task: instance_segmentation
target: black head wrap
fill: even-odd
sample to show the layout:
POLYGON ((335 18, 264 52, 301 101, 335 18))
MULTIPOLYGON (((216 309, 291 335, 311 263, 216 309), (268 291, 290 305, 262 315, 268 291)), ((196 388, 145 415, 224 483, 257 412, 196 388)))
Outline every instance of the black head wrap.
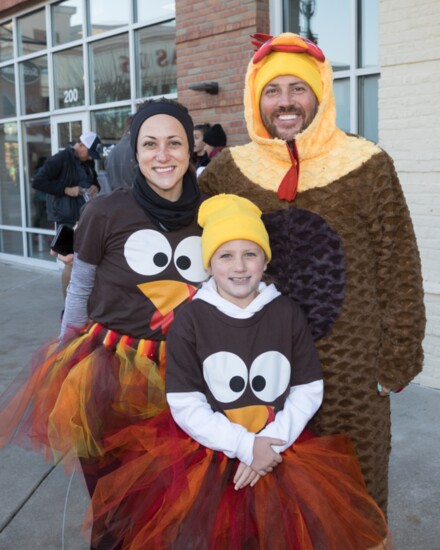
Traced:
POLYGON ((153 116, 160 114, 165 114, 174 117, 182 124, 188 139, 190 153, 192 153, 194 148, 194 127, 193 122, 186 107, 171 100, 154 100, 140 107, 133 119, 131 123, 130 134, 130 144, 135 156, 137 152, 137 139, 140 128, 144 121, 153 116))

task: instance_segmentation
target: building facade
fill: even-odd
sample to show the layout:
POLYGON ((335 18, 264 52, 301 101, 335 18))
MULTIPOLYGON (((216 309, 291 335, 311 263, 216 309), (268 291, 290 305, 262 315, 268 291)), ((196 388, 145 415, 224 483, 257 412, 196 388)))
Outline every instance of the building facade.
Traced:
MULTIPOLYGON (((0 7, 0 259, 54 268, 54 260, 49 253, 49 244, 55 228, 46 219, 45 196, 32 190, 32 177, 45 159, 88 129, 98 132, 104 144, 104 155, 122 135, 126 117, 144 98, 160 96, 176 97, 189 108, 195 122, 222 123, 231 145, 247 142, 242 103, 245 69, 252 53, 250 34, 296 31, 316 41, 332 62, 339 127, 365 136, 381 144, 395 160, 414 221, 422 258, 428 318, 427 338, 425 342, 426 364, 419 383, 440 388, 440 243, 439 200, 440 142, 437 122, 440 80, 440 11, 435 0, 422 0, 416 7, 408 0, 225 0, 187 0, 146 2, 142 0, 2 0, 0 7)), ((107 191, 104 161, 97 166, 103 192, 107 191)))

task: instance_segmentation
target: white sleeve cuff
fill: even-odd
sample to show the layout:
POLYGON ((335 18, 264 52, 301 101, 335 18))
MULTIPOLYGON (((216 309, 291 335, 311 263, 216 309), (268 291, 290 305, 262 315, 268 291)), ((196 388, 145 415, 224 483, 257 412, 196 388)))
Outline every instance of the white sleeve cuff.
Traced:
POLYGON ((243 427, 238 424, 230 422, 227 417, 221 413, 213 411, 204 394, 200 392, 172 392, 167 394, 167 400, 174 420, 189 436, 204 446, 213 450, 222 452, 230 458, 237 458, 249 466, 253 460, 253 446, 255 434, 249 432, 243 427))
POLYGON ((322 402, 324 385, 322 380, 318 380, 310 383, 291 387, 290 393, 286 400, 283 409, 276 414, 274 421, 264 428, 257 436, 263 436, 277 438, 287 442, 284 446, 273 446, 274 450, 279 453, 284 451, 291 446, 302 432, 319 408, 322 402))

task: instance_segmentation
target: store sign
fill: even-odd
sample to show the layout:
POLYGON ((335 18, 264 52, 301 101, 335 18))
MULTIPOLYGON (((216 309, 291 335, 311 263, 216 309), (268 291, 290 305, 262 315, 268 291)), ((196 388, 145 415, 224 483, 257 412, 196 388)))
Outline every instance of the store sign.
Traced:
POLYGON ((22 73, 24 78, 24 84, 26 85, 34 83, 40 80, 40 68, 36 65, 29 61, 27 61, 21 64, 22 73))
POLYGON ((15 83, 15 76, 14 65, 9 65, 11 66, 7 66, 0 69, 0 73, 4 80, 5 80, 13 84, 15 83))

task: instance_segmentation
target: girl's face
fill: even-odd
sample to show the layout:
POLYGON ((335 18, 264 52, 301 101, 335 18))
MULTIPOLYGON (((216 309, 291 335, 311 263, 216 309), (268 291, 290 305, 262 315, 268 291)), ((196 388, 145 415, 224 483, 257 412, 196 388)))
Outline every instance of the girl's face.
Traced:
POLYGON ((232 240, 221 245, 212 256, 208 272, 212 275, 216 283, 219 294, 227 300, 242 308, 247 307, 254 299, 258 294, 258 287, 267 264, 264 251, 261 247, 252 241, 244 240, 232 240))
POLYGON ((188 138, 182 124, 174 117, 164 114, 159 114, 146 119, 140 128, 137 139, 137 158, 140 170, 150 187, 161 197, 174 202, 180 198, 183 185, 183 178, 189 167, 190 155, 188 138))

